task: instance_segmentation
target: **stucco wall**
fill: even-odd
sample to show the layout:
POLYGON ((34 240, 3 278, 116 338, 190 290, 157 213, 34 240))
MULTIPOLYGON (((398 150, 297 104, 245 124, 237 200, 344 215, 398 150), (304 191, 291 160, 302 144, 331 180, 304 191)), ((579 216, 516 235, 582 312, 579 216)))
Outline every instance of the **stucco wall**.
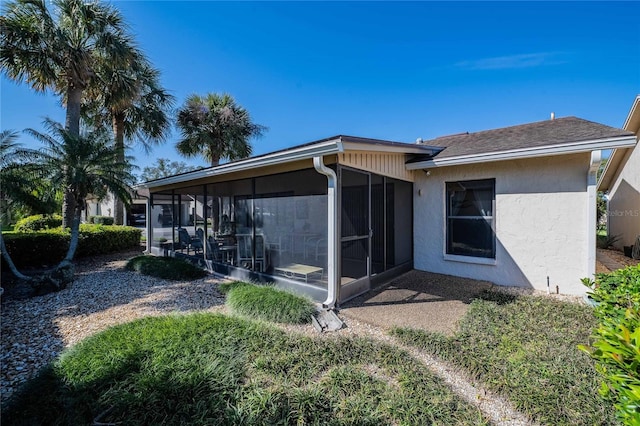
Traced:
POLYGON ((416 269, 490 281, 500 285, 519 286, 546 290, 548 275, 553 292, 558 285, 561 293, 582 294, 586 289, 579 280, 588 275, 587 196, 586 188, 589 153, 552 157, 430 169, 430 175, 417 170, 414 188, 414 264, 416 269), (496 201, 495 205, 496 255, 495 264, 475 264, 445 259, 445 221, 446 209, 445 182, 495 178, 496 201))
POLYGON ((609 192, 609 200, 608 223, 609 235, 620 235, 620 239, 615 245, 621 249, 623 245, 632 245, 640 234, 640 149, 637 145, 630 154, 623 169, 609 192))

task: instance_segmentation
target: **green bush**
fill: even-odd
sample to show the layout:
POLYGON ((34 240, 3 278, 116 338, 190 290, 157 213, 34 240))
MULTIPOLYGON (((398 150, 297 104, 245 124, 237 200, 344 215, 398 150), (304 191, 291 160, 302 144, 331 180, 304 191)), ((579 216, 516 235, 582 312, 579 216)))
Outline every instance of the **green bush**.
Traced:
MULTIPOLYGON (((55 265, 63 259, 68 249, 70 240, 70 233, 68 229, 55 228, 36 232, 25 232, 3 233, 7 250, 15 264, 19 268, 41 267, 55 265)), ((141 230, 136 228, 119 226, 90 225, 82 224, 80 228, 80 234, 76 257, 81 257, 111 253, 138 247, 140 243, 141 230)))
POLYGON ((53 214, 55 215, 35 215, 29 216, 19 220, 16 224, 14 228, 14 232, 32 232, 60 227, 62 223, 62 216, 53 214))
POLYGON ((312 301, 304 297, 269 286, 246 284, 236 282, 230 284, 227 288, 227 298, 226 303, 232 311, 247 317, 280 323, 291 323, 298 324, 310 322, 312 313, 316 310, 312 301))
POLYGON ((240 281, 226 281, 228 282, 223 282, 218 285, 218 288, 222 294, 227 294, 233 289, 237 287, 244 286, 253 285, 248 283, 240 281))
POLYGON ((140 273, 158 278, 180 281, 198 279, 207 275, 206 271, 185 260, 178 258, 164 257, 160 257, 148 255, 142 255, 129 260, 125 268, 129 270, 140 272, 140 273))
POLYGON ((109 216, 103 216, 97 215, 95 216, 90 216, 88 219, 88 223, 93 224, 109 225, 113 225, 114 223, 114 218, 109 216))
POLYGON ((597 235, 596 238, 596 243, 597 247, 602 249, 606 249, 613 245, 620 240, 620 235, 614 235, 610 236, 606 235, 597 235))
POLYGON ((640 264, 606 274, 597 274, 595 281, 584 280, 592 289, 590 296, 596 303, 595 313, 599 323, 592 336, 594 340, 590 347, 580 345, 580 348, 589 353, 597 362, 596 369, 605 377, 599 392, 607 400, 613 402, 620 420, 626 425, 640 425, 640 264))

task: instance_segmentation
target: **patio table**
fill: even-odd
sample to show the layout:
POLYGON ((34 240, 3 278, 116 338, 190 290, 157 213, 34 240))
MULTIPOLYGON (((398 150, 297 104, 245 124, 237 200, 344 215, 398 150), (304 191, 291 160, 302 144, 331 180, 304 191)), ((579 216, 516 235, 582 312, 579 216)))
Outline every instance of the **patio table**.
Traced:
POLYGON ((273 268, 274 272, 279 275, 289 278, 298 279, 302 279, 307 283, 311 275, 315 275, 320 274, 320 280, 323 275, 323 268, 308 265, 293 263, 273 268))

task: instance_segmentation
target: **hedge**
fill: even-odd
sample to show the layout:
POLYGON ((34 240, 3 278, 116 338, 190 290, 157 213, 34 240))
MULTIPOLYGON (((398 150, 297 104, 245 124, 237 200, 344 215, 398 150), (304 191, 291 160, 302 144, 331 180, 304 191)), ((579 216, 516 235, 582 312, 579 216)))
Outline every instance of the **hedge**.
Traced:
POLYGON ((593 343, 589 346, 580 346, 596 360, 596 367, 603 377, 603 382, 599 392, 606 401, 613 403, 617 411, 618 417, 624 425, 640 425, 640 265, 625 268, 606 274, 596 274, 596 281, 582 280, 592 289, 589 295, 596 302, 595 313, 600 323, 592 335, 593 343))
POLYGON ((60 227, 62 224, 62 216, 54 214, 55 215, 32 215, 19 220, 14 227, 14 232, 32 232, 60 227))
MULTIPOLYGON (((3 233, 8 253, 18 268, 42 267, 55 265, 63 259, 67 252, 70 240, 70 231, 58 228, 34 232, 19 233, 21 232, 3 233)), ((136 247, 140 245, 141 230, 133 227, 81 224, 80 229, 79 245, 75 254, 75 258, 116 252, 136 247)))
POLYGON ((92 224, 113 225, 114 223, 114 218, 115 217, 95 215, 97 216, 89 216, 88 221, 88 223, 92 224))

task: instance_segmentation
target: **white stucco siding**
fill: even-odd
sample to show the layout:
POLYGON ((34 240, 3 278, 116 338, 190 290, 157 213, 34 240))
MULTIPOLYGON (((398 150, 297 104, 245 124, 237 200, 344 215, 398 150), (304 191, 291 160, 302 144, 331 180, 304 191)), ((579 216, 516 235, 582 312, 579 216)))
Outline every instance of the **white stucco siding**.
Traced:
POLYGON ((632 245, 640 234, 640 149, 637 145, 631 152, 620 174, 609 192, 608 230, 610 235, 616 235, 620 236, 620 240, 615 245, 621 249, 623 245, 632 245))
POLYGON ((417 269, 490 281, 500 285, 520 286, 546 290, 548 275, 553 292, 558 285, 561 293, 581 294, 585 289, 579 279, 588 276, 587 194, 586 189, 589 153, 562 156, 430 169, 430 176, 420 172, 416 173, 414 214, 414 264, 417 269), (446 207, 445 182, 484 179, 495 178, 496 198, 495 203, 496 258, 494 264, 467 263, 445 259, 446 225, 446 207))

